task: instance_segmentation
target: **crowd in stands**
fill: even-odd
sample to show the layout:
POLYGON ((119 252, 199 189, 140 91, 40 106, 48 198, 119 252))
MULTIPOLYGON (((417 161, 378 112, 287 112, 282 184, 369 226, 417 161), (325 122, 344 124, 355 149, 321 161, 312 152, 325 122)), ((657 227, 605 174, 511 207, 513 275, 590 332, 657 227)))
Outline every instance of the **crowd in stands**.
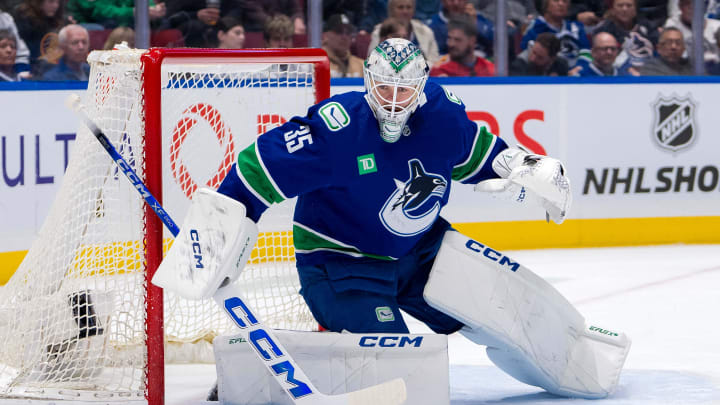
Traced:
MULTIPOLYGON (((496 70, 493 61, 495 27, 499 23, 507 26, 509 76, 601 76, 692 75, 695 71, 693 65, 693 1, 701 1, 705 10, 703 33, 704 69, 708 75, 720 75, 720 0, 505 0, 507 21, 496 22, 496 0, 323 0, 322 45, 331 60, 331 77, 362 77, 363 58, 383 39, 402 36, 416 44, 431 65, 431 76, 493 76, 496 70)), ((86 59, 89 52, 96 49, 110 49, 122 42, 134 47, 134 0, 0 0, 0 81, 41 80, 87 80, 89 69, 86 59)), ((222 48, 283 48, 308 46, 305 0, 149 0, 148 14, 151 26, 151 46, 222 48)))

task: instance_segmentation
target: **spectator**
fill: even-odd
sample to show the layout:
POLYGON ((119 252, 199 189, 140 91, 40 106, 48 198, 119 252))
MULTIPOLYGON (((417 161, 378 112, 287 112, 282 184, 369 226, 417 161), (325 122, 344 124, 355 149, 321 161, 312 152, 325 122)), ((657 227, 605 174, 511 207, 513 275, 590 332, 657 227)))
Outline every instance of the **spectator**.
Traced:
POLYGON ((245 40, 245 31, 243 25, 235 18, 231 16, 227 16, 220 19, 217 25, 217 30, 218 48, 227 49, 239 49, 243 48, 245 40))
MULTIPOLYGON (((370 2, 366 0, 323 0, 322 5, 323 21, 327 21, 330 16, 337 14, 345 14, 350 20, 352 24, 361 31, 361 24, 368 16, 367 8, 370 2)), ((368 29, 364 31, 364 34, 368 34, 368 30, 372 30, 374 24, 370 24, 368 29)), ((383 7, 386 8, 386 2, 383 0, 383 7)), ((375 23, 383 19, 378 20, 374 20, 375 23)), ((384 14, 386 9, 382 9, 384 14)))
POLYGON ((414 18, 424 23, 429 25, 431 20, 433 16, 439 12, 441 8, 441 0, 417 0, 414 18))
POLYGON ((293 48, 293 35, 294 25, 290 18, 282 14, 278 14, 267 21, 263 31, 263 36, 266 48, 293 48))
POLYGON ((614 36, 606 32, 598 32, 593 37, 591 53, 593 59, 590 63, 582 65, 578 71, 573 76, 587 77, 608 76, 619 76, 618 69, 613 65, 619 52, 619 46, 617 41, 614 36))
POLYGON ((685 48, 685 44, 682 32, 678 29, 673 27, 668 27, 663 30, 660 36, 657 47, 658 56, 648 61, 639 69, 640 75, 647 76, 670 75, 693 75, 693 68, 689 60, 683 58, 685 48))
POLYGON ((89 37, 88 32, 84 27, 75 24, 71 24, 62 28, 58 34, 59 40, 59 45, 64 54, 57 65, 45 72, 40 80, 51 81, 62 81, 67 80, 88 81, 89 73, 90 68, 86 60, 89 52, 89 37))
POLYGON ((545 32, 538 35, 536 39, 530 42, 528 48, 520 54, 511 64, 509 70, 510 76, 568 76, 568 65, 566 60, 557 56, 560 50, 561 42, 552 32, 545 32))
POLYGON ((55 66, 63 55, 63 52, 59 45, 58 34, 55 32, 49 32, 41 39, 40 50, 40 55, 31 65, 31 76, 36 79, 41 77, 45 72, 55 66))
MULTIPOLYGON (((510 29, 511 34, 521 29, 537 16, 537 11, 534 0, 506 0, 506 12, 508 25, 510 29)), ((495 20, 497 0, 475 0, 471 2, 479 12, 489 19, 493 21, 495 20)))
MULTIPOLYGON (((409 35, 407 39, 414 43, 423 53, 427 62, 431 67, 439 58, 438 46, 433 32, 429 27, 420 21, 412 18, 415 12, 415 0, 389 0, 388 5, 388 15, 402 23, 409 35)), ((368 54, 380 43, 380 23, 374 27, 369 45, 368 54)))
POLYGON ((57 33, 65 23, 64 11, 62 5, 61 0, 25 0, 16 7, 15 14, 15 20, 19 35, 25 40, 30 52, 30 63, 33 65, 42 54, 41 45, 45 36, 49 33, 57 33))
MULTIPOLYGON (((706 62, 706 74, 711 75, 720 75, 720 61, 714 60, 716 61, 710 61, 706 62)), ((720 28, 715 33, 715 42, 716 46, 720 47, 720 28)))
POLYGON ((115 48, 115 46, 124 42, 127 47, 131 48, 135 48, 135 33, 133 29, 128 27, 117 27, 111 31, 106 40, 103 46, 103 50, 111 50, 115 48))
MULTIPOLYGON (((81 25, 87 25, 87 29, 109 29, 121 26, 134 26, 135 0, 68 0, 67 7, 68 14, 72 16, 77 23, 81 25)), ((153 0, 148 0, 149 5, 148 12, 151 21, 160 21, 166 14, 165 2, 155 4, 153 0)))
POLYGON ((0 29, 7 29, 16 37, 16 58, 15 63, 21 72, 29 72, 30 68, 30 52, 26 44, 22 38, 18 33, 18 29, 12 16, 0 9, 0 29))
POLYGON ((240 19, 240 12, 234 0, 169 0, 167 7, 167 18, 165 24, 158 29, 177 29, 181 31, 185 45, 189 47, 217 47, 217 34, 216 25, 221 17, 230 16, 240 19))
POLYGON ((655 45, 660 31, 651 27, 650 23, 646 19, 637 16, 637 0, 614 0, 605 18, 596 28, 595 32, 607 32, 613 35, 621 47, 620 53, 616 59, 615 66, 620 70, 620 74, 627 74, 638 75, 638 69, 649 59, 653 57, 655 45))
POLYGON ((408 39, 409 34, 404 24, 398 20, 394 18, 390 17, 385 20, 380 24, 379 31, 379 38, 380 42, 390 38, 399 38, 408 39))
MULTIPOLYGON (((705 16, 708 18, 716 19, 720 19, 720 0, 704 0, 705 8, 706 11, 705 16)), ((668 0, 667 4, 668 14, 668 18, 679 16, 681 12, 679 8, 679 0, 668 0)))
POLYGON ((569 0, 543 0, 543 15, 535 18, 526 29, 521 41, 521 48, 526 49, 530 40, 535 39, 539 33, 550 32, 556 35, 561 40, 561 50, 557 56, 564 58, 568 62, 568 66, 574 67, 581 58, 588 62, 590 61, 590 46, 584 26, 581 22, 568 20, 569 0))
MULTIPOLYGON (((508 60, 512 61, 515 57, 517 53, 515 49, 515 38, 518 31, 514 22, 509 19, 505 20, 506 27, 508 60)), ((493 28, 497 25, 496 16, 496 5, 492 5, 488 7, 494 12, 490 13, 487 13, 483 11, 477 11, 478 9, 475 5, 475 1, 468 1, 466 5, 466 14, 471 15, 479 15, 488 20, 493 24, 493 28)), ((494 43, 490 46, 491 52, 487 53, 488 57, 492 56, 494 53, 494 43)), ((531 0, 524 0, 529 1, 531 0)))
POLYGON ((449 61, 440 64, 432 68, 429 76, 493 76, 495 72, 494 65, 489 61, 481 57, 476 55, 475 51, 477 34, 474 22, 468 18, 451 19, 448 23, 447 45, 449 61))
POLYGON ((569 20, 576 20, 582 23, 589 30, 601 21, 601 17, 605 12, 605 0, 571 0, 570 8, 568 16, 569 20))
POLYGON ((709 18, 716 19, 720 19, 720 1, 718 0, 709 0, 708 2, 707 0, 706 16, 709 18))
MULTIPOLYGON (((684 56, 692 60, 693 54, 693 34, 692 30, 693 10, 693 0, 679 0, 680 15, 668 18, 664 26, 677 28, 681 31, 685 41, 685 52, 684 56)), ((720 27, 720 20, 704 18, 703 45, 704 53, 703 58, 705 62, 714 61, 718 61, 718 48, 714 38, 714 34, 720 27)))
POLYGON ((666 0, 637 0, 637 12, 638 16, 648 21, 651 27, 656 28, 660 27, 664 24, 668 17, 668 5, 666 0))
POLYGON ((9 29, 0 29, 0 82, 15 82, 21 80, 20 72, 18 70, 15 62, 16 58, 17 46, 16 47, 17 40, 15 35, 9 29))
POLYGON ((343 14, 337 14, 330 17, 326 22, 322 38, 323 49, 327 52, 330 63, 330 69, 331 77, 362 77, 363 73, 363 60, 351 54, 350 49, 356 30, 347 16, 343 14))
POLYGON ((360 18, 358 28, 361 34, 366 34, 371 33, 375 26, 388 17, 387 13, 388 7, 388 0, 359 0, 360 6, 360 18))
POLYGON ((306 33, 306 29, 303 12, 302 1, 298 0, 238 0, 238 6, 245 29, 249 31, 261 31, 268 20, 272 19, 279 16, 287 16, 290 20, 293 27, 291 34, 301 35, 306 33))
POLYGON ((438 14, 434 15, 431 20, 430 27, 433 31, 440 54, 447 54, 447 24, 449 20, 468 15, 476 21, 477 37, 477 50, 481 51, 481 55, 485 57, 491 57, 493 50, 493 35, 494 27, 492 21, 486 18, 481 14, 476 12, 474 8, 468 2, 468 0, 442 0, 442 7, 438 14))

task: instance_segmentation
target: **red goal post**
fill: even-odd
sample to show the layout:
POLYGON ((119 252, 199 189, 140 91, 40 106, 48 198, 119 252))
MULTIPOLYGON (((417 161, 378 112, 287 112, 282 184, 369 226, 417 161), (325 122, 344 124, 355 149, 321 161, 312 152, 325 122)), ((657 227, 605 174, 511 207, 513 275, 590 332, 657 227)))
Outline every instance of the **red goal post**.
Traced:
MULTIPOLYGON (((314 80, 317 84, 315 92, 315 104, 330 97, 330 74, 328 56, 322 49, 282 49, 223 50, 217 49, 212 51, 187 48, 180 49, 153 49, 142 56, 144 71, 143 91, 146 99, 145 110, 146 117, 161 117, 161 81, 162 73, 161 68, 164 61, 173 60, 193 62, 199 60, 217 63, 236 63, 239 59, 244 63, 275 63, 279 64, 300 63, 312 63, 314 67, 314 80)), ((162 293, 159 288, 152 285, 149 281, 162 260, 162 233, 163 224, 150 207, 145 206, 145 213, 149 230, 148 247, 148 269, 146 276, 150 287, 148 293, 148 314, 154 317, 148 319, 148 337, 162 336, 162 293)), ((164 387, 164 375, 161 368, 164 367, 163 342, 159 339, 148 340, 148 369, 158 367, 154 372, 149 373, 147 398, 151 405, 163 404, 163 392, 153 392, 152 387, 164 387)), ((146 120, 146 135, 148 139, 146 146, 148 155, 157 155, 162 148, 157 142, 162 138, 161 120, 146 120)), ((160 163, 161 159, 155 159, 146 169, 150 173, 149 178, 161 179, 162 167, 160 163)), ((162 203, 162 185, 157 181, 146 184, 150 191, 162 203)))

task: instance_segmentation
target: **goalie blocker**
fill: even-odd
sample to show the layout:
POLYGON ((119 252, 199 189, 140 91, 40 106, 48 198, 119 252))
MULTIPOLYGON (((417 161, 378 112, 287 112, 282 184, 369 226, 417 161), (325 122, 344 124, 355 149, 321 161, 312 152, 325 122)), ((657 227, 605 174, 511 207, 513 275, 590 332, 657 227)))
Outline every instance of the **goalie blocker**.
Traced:
POLYGON ((587 325, 582 315, 552 286, 523 266, 499 252, 470 239, 455 231, 447 231, 424 290, 424 297, 431 306, 457 319, 466 325, 460 332, 475 343, 487 346, 487 355, 497 366, 518 380, 544 389, 553 394, 593 399, 606 397, 614 391, 618 383, 620 373, 630 347, 630 340, 625 334, 587 325))
POLYGON ((259 231, 256 224, 246 216, 246 209, 243 204, 231 198, 206 188, 201 188, 194 194, 189 211, 172 246, 153 277, 152 282, 156 285, 174 292, 186 299, 202 299, 212 297, 219 287, 237 279, 246 263, 257 240, 259 231))

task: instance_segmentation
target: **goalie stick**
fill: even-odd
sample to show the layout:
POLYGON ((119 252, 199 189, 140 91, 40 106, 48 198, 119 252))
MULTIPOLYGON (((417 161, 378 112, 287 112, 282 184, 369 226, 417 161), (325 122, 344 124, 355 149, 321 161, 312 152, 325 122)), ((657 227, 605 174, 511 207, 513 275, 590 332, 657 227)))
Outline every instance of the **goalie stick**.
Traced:
MULTIPOLYGON (((226 282, 214 293, 213 298, 238 328, 242 336, 250 345, 268 370, 295 404, 338 405, 400 405, 404 403, 407 395, 404 380, 400 378, 352 392, 335 395, 327 395, 318 391, 286 349, 281 344, 273 330, 265 326, 242 297, 240 289, 236 284, 230 284, 226 282)), ((179 233, 179 228, 167 212, 153 196, 133 169, 117 151, 104 133, 86 113, 80 102, 80 97, 74 94, 66 100, 66 105, 77 114, 116 163, 123 173, 174 236, 179 233)))

